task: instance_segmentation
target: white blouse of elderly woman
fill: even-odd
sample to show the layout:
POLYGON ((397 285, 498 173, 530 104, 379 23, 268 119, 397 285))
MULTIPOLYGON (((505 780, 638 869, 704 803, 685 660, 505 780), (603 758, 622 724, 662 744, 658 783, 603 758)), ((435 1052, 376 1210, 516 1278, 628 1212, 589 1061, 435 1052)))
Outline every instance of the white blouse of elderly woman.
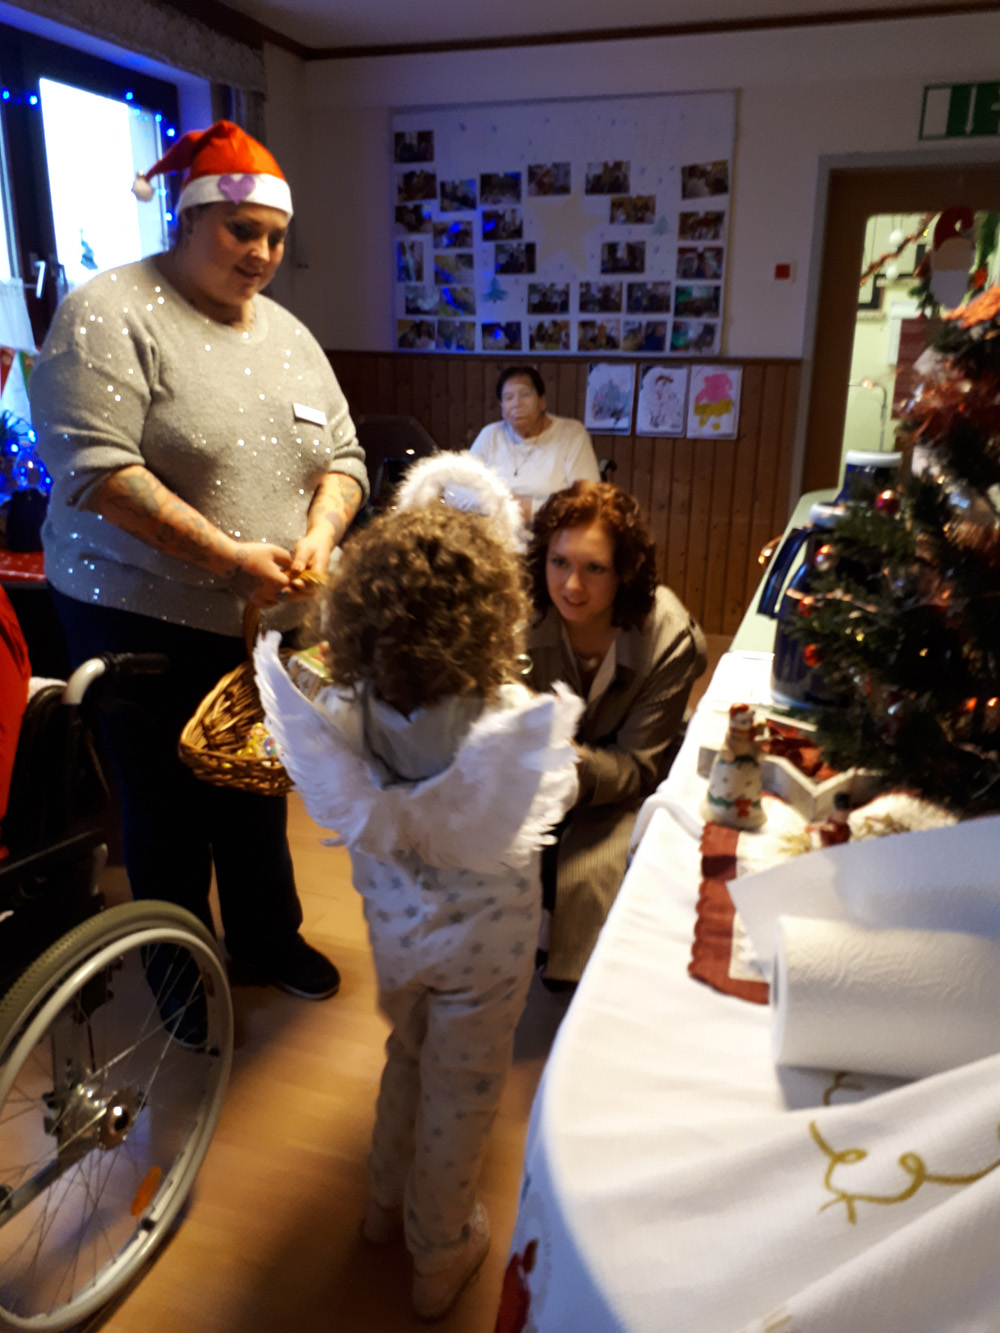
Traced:
POLYGON ((534 366, 507 366, 497 381, 496 394, 501 412, 501 422, 491 422, 481 430, 469 449, 506 482, 528 521, 553 492, 563 489, 577 480, 599 481, 599 469, 592 442, 583 424, 575 419, 559 417, 548 411, 543 380, 534 366))

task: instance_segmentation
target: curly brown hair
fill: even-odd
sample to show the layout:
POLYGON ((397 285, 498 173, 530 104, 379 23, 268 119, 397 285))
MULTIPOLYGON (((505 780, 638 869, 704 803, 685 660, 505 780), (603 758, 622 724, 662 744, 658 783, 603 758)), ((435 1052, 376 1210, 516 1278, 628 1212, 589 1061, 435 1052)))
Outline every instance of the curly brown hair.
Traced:
POLYGON ((369 683, 377 696, 406 715, 453 695, 479 694, 490 700, 503 682, 519 679, 518 662, 530 608, 518 555, 496 540, 487 519, 440 504, 417 509, 390 511, 375 518, 346 544, 325 607, 328 643, 327 660, 334 682, 342 687, 369 683))
POLYGON ((613 625, 623 628, 636 628, 642 625, 653 606, 657 581, 655 546, 649 534, 638 503, 630 495, 613 484, 579 480, 569 487, 552 494, 535 516, 527 560, 534 604, 540 619, 551 605, 546 576, 546 565, 550 541, 563 529, 600 523, 613 541, 615 571, 620 581, 613 608, 613 625))

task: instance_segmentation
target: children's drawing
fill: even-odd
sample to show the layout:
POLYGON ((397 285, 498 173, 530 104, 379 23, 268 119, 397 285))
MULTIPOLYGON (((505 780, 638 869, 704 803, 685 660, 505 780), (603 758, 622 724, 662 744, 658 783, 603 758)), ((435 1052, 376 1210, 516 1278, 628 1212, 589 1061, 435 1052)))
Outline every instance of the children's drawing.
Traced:
POLYGON ((729 366, 696 365, 691 367, 686 435, 690 438, 735 438, 738 432, 740 395, 742 374, 741 368, 729 366))
POLYGON ((665 437, 680 437, 684 436, 688 368, 660 363, 640 366, 640 387, 637 411, 636 434, 665 437))
POLYGON ((635 394, 635 366, 618 363, 598 362, 589 364, 588 371, 585 424, 588 430, 598 433, 629 433, 631 426, 633 402, 635 394))

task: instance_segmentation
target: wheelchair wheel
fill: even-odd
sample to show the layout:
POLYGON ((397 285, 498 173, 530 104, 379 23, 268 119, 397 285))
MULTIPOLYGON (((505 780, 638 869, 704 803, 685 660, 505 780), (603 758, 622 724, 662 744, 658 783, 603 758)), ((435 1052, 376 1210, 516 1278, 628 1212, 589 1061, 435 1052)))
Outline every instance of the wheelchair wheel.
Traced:
POLYGON ((211 936, 188 911, 163 902, 135 902, 103 911, 65 934, 26 970, 0 1002, 0 1320, 14 1329, 63 1330, 93 1313, 129 1280, 165 1236, 182 1205, 208 1147, 222 1105, 232 1060, 233 1018, 228 982, 211 936))

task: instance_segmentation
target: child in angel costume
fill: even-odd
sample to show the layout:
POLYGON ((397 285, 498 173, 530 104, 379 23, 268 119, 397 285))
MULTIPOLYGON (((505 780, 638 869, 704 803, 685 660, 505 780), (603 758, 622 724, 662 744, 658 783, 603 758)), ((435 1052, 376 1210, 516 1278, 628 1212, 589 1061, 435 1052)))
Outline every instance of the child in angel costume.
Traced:
POLYGON ((511 1062, 514 1033, 531 980, 540 921, 538 852, 577 795, 573 738, 581 704, 569 690, 536 696, 520 683, 522 636, 529 613, 518 558, 520 513, 503 484, 469 455, 438 455, 412 468, 392 510, 376 518, 346 544, 325 609, 327 666, 333 682, 309 700, 297 690, 278 656, 276 634, 264 636, 254 654, 265 718, 283 761, 314 820, 335 830, 350 852, 355 887, 363 896, 382 1008, 391 1024, 369 1161, 369 1193, 361 1232, 374 1244, 391 1241, 402 1225, 414 1263, 412 1306, 425 1319, 444 1316, 481 1263, 489 1244, 489 1220, 475 1193, 480 1164, 511 1062))

